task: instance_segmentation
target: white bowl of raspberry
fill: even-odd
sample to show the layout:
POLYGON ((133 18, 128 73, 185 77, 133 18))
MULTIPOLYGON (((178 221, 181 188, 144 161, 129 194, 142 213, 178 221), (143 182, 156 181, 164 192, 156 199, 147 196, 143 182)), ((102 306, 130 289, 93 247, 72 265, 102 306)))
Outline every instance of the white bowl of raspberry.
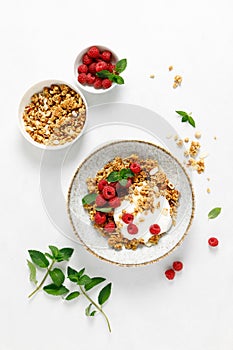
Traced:
POLYGON ((86 48, 80 52, 77 56, 75 60, 74 67, 74 76, 76 84, 82 89, 87 92, 95 94, 99 94, 104 93, 113 89, 117 85, 116 82, 112 81, 110 75, 114 75, 116 63, 118 62, 118 56, 111 50, 108 47, 100 45, 93 45, 86 48), (100 71, 105 71, 106 76, 98 77, 100 71))

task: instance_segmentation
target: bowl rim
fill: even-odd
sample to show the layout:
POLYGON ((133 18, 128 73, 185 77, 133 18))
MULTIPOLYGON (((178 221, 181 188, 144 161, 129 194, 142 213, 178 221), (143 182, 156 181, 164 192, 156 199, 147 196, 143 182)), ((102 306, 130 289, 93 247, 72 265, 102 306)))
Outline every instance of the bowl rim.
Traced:
POLYGON ((112 50, 108 47, 103 45, 90 45, 78 53, 75 58, 74 63, 73 70, 74 80, 77 86, 84 91, 93 94, 102 94, 111 91, 115 86, 116 88, 117 84, 113 82, 111 87, 107 89, 95 89, 94 87, 87 85, 81 85, 77 79, 77 69, 78 67, 82 62, 81 58, 88 50, 90 48, 93 46, 99 47, 101 51, 106 50, 111 51, 111 52, 115 58, 116 63, 119 59, 118 55, 112 50))
POLYGON ((117 140, 103 145, 90 154, 80 163, 73 176, 70 183, 68 191, 67 200, 66 206, 69 219, 74 233, 83 245, 85 249, 96 257, 103 261, 119 266, 124 267, 135 267, 148 265, 159 261, 170 255, 174 250, 182 244, 187 235, 189 231, 194 218, 195 206, 195 198, 193 186, 190 178, 184 167, 176 157, 172 155, 169 151, 162 147, 152 142, 140 140, 117 140), (162 151, 168 155, 180 166, 184 173, 187 179, 188 183, 190 187, 192 200, 192 209, 189 222, 187 226, 185 231, 180 239, 174 247, 173 247, 167 252, 161 256, 155 259, 140 263, 122 263, 110 260, 98 254, 94 251, 82 240, 77 231, 74 225, 72 218, 70 207, 71 193, 74 182, 77 175, 82 167, 86 161, 100 151, 111 145, 122 143, 127 142, 131 143, 136 142, 149 145, 150 145, 162 151))
POLYGON ((72 145, 75 141, 76 142, 83 133, 87 125, 88 111, 88 105, 85 97, 81 91, 76 87, 72 84, 63 80, 53 79, 47 79, 38 82, 32 85, 26 90, 19 103, 18 108, 18 125, 21 133, 27 141, 36 147, 45 150, 60 150, 72 145), (62 145, 48 146, 37 142, 33 140, 27 132, 26 132, 22 116, 23 116, 23 112, 25 107, 29 102, 33 94, 40 92, 42 88, 54 84, 63 84, 68 86, 75 91, 80 95, 85 105, 86 109, 86 117, 84 125, 82 129, 75 139, 62 145), (29 101, 26 104, 25 101, 29 101))

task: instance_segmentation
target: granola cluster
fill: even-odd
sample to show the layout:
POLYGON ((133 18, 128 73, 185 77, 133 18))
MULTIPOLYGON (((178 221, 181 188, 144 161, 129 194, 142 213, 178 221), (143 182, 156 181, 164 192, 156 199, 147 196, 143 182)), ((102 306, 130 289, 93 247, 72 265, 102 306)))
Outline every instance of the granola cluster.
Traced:
POLYGON ((54 84, 49 87, 44 87, 42 91, 33 95, 29 104, 24 108, 23 119, 26 132, 30 135, 33 140, 41 144, 52 146, 62 145, 75 139, 83 129, 86 119, 86 107, 84 101, 78 93, 65 84, 54 84))

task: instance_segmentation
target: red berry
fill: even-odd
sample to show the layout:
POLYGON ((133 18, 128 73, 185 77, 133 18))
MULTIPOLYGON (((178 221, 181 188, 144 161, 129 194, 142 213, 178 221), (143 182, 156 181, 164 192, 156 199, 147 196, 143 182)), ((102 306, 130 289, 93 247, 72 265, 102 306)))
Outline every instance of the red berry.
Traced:
POLYGON ((175 271, 173 269, 169 269, 165 271, 165 276, 168 277, 166 278, 170 280, 174 279, 175 275, 175 271))
POLYGON ((102 86, 102 79, 98 77, 96 77, 96 79, 94 83, 94 87, 97 89, 101 88, 102 86))
POLYGON ((94 219, 96 224, 100 225, 105 223, 106 221, 106 215, 104 213, 100 212, 96 212, 94 219))
POLYGON ((84 84, 86 84, 87 80, 87 75, 85 73, 81 73, 78 75, 78 79, 79 83, 84 84))
POLYGON ((100 191, 104 190, 102 189, 109 183, 104 179, 103 179, 99 181, 98 186, 98 190, 100 191))
POLYGON ((115 224, 112 222, 107 223, 104 227, 104 230, 109 233, 111 233, 115 231, 115 224))
POLYGON ((91 74, 95 74, 96 72, 96 63, 94 62, 90 64, 88 68, 88 70, 91 74))
POLYGON ((103 196, 102 195, 98 195, 96 198, 95 202, 98 207, 100 207, 104 206, 107 202, 103 196))
POLYGON ((92 85, 93 85, 96 79, 96 77, 90 73, 87 74, 87 79, 86 80, 87 84, 92 85))
POLYGON ((113 208, 116 208, 120 206, 121 205, 121 201, 119 197, 114 197, 110 199, 109 202, 109 206, 113 208))
POLYGON ((86 54, 85 53, 82 59, 83 64, 88 65, 90 65, 93 61, 91 57, 90 57, 86 54))
POLYGON ((132 223, 134 219, 134 215, 129 213, 124 213, 122 217, 123 222, 127 224, 128 224, 132 223))
POLYGON ((112 81, 111 81, 107 78, 105 79, 103 79, 102 83, 102 87, 105 89, 107 89, 111 87, 112 85, 112 81))
POLYGON ((111 73, 112 72, 115 70, 115 65, 114 65, 110 63, 109 62, 108 69, 111 73))
POLYGON ((180 261, 177 261, 173 262, 173 269, 176 271, 181 271, 183 268, 183 263, 180 261))
POLYGON ((98 58, 100 53, 98 48, 96 46, 92 46, 91 49, 90 47, 87 53, 89 57, 94 58, 98 58))
POLYGON ((211 247, 215 247, 218 246, 219 242, 217 238, 213 237, 212 237, 210 238, 209 238, 208 242, 211 247))
POLYGON ((116 187, 118 183, 119 182, 112 182, 108 184, 110 185, 108 186, 111 186, 115 188, 116 190, 116 187))
POLYGON ((141 168, 139 164, 137 163, 132 163, 130 166, 131 171, 135 173, 139 173, 141 170, 141 168))
POLYGON ((104 187, 103 190, 103 194, 104 198, 109 200, 110 199, 114 197, 115 197, 116 191, 115 193, 115 189, 111 186, 108 185, 104 187))
POLYGON ((131 223, 127 226, 127 230, 129 234, 137 234, 138 232, 138 228, 135 224, 131 223))
POLYGON ((104 61, 109 62, 110 62, 112 54, 110 51, 106 50, 102 52, 101 56, 104 61))
POLYGON ((155 234, 155 235, 160 233, 161 229, 159 225, 158 224, 155 224, 151 225, 149 229, 151 234, 155 234))
POLYGON ((97 63, 96 66, 96 72, 102 71, 103 70, 107 70, 108 68, 108 64, 105 62, 103 61, 101 61, 97 63))
POLYGON ((79 65, 78 69, 78 73, 87 73, 88 72, 88 68, 86 64, 83 64, 79 65))

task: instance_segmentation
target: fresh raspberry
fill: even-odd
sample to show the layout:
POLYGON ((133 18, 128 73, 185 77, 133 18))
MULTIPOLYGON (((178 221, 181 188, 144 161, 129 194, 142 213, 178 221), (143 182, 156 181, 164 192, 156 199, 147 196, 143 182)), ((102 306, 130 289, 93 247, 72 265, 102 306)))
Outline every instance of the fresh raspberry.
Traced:
POLYGON ((94 62, 90 64, 88 68, 88 70, 91 74, 95 74, 96 72, 96 62, 94 62))
POLYGON ((149 229, 151 234, 155 234, 155 235, 160 233, 161 229, 159 225, 158 224, 155 224, 151 225, 149 229))
POLYGON ((107 89, 111 87, 112 85, 112 81, 111 81, 107 78, 105 79, 103 79, 102 82, 102 87, 105 89, 107 89))
POLYGON ((138 232, 138 228, 135 224, 131 223, 127 226, 127 230, 129 234, 137 234, 138 232))
POLYGON ((102 87, 102 79, 98 77, 96 77, 94 84, 94 88, 98 89, 102 87))
POLYGON ((106 215, 104 213, 100 212, 96 212, 94 219, 96 224, 100 225, 105 223, 106 221, 106 215))
POLYGON ((97 63, 96 66, 96 72, 102 71, 103 70, 107 70, 108 68, 108 64, 105 62, 103 61, 101 61, 97 63))
POLYGON ((110 63, 109 62, 108 68, 109 72, 111 72, 112 73, 115 69, 115 65, 114 65, 110 63))
POLYGON ((211 247, 215 247, 218 246, 219 242, 217 238, 213 237, 212 237, 210 238, 209 238, 208 242, 211 247))
POLYGON ((88 68, 86 64, 82 64, 78 66, 78 73, 87 73, 88 72, 88 68))
POLYGON ((141 168, 139 164, 137 163, 132 163, 130 166, 131 171, 136 174, 140 172, 141 170, 141 168))
POLYGON ((96 198, 95 202, 98 207, 100 207, 104 206, 107 202, 103 196, 102 195, 98 195, 96 198))
POLYGON ((124 186, 123 186, 118 182, 117 181, 116 188, 117 193, 120 192, 118 193, 124 192, 124 190, 129 188, 132 184, 132 180, 129 178, 127 181, 126 185, 124 186))
POLYGON ((109 206, 113 208, 116 208, 120 206, 121 205, 121 201, 119 197, 114 197, 110 199, 109 202, 109 206))
POLYGON ((96 79, 96 77, 90 73, 87 74, 87 79, 86 80, 87 84, 92 85, 93 85, 96 79))
POLYGON ((114 197, 115 197, 116 191, 115 193, 115 189, 111 186, 108 185, 104 187, 103 190, 103 194, 104 198, 109 200, 110 199, 114 197))
POLYGON ((98 186, 98 190, 100 191, 104 190, 102 189, 109 183, 104 179, 103 179, 99 181, 98 186))
POLYGON ((106 50, 102 52, 101 57, 105 62, 110 62, 112 54, 110 51, 106 50))
POLYGON ((113 182, 109 183, 109 186, 111 186, 116 189, 118 182, 113 182))
POLYGON ((87 53, 89 57, 94 58, 98 58, 100 53, 98 48, 96 46, 92 46, 91 49, 90 47, 87 53))
POLYGON ((82 73, 78 75, 78 79, 79 83, 84 84, 86 84, 87 80, 87 75, 84 73, 82 73))
POLYGON ((132 223, 134 219, 134 215, 129 213, 124 213, 122 217, 123 222, 127 224, 128 224, 132 223))
POLYGON ((174 261, 173 264, 173 269, 176 271, 181 271, 183 268, 183 263, 180 261, 174 261))
POLYGON ((91 57, 90 57, 86 54, 85 53, 82 59, 83 64, 88 65, 90 65, 93 61, 91 57))
POLYGON ((175 271, 173 269, 169 269, 165 271, 165 276, 168 277, 166 278, 170 280, 174 279, 175 275, 175 271))
POLYGON ((116 228, 114 223, 112 222, 107 223, 104 227, 104 230, 109 233, 113 233, 115 231, 115 227, 116 228))

